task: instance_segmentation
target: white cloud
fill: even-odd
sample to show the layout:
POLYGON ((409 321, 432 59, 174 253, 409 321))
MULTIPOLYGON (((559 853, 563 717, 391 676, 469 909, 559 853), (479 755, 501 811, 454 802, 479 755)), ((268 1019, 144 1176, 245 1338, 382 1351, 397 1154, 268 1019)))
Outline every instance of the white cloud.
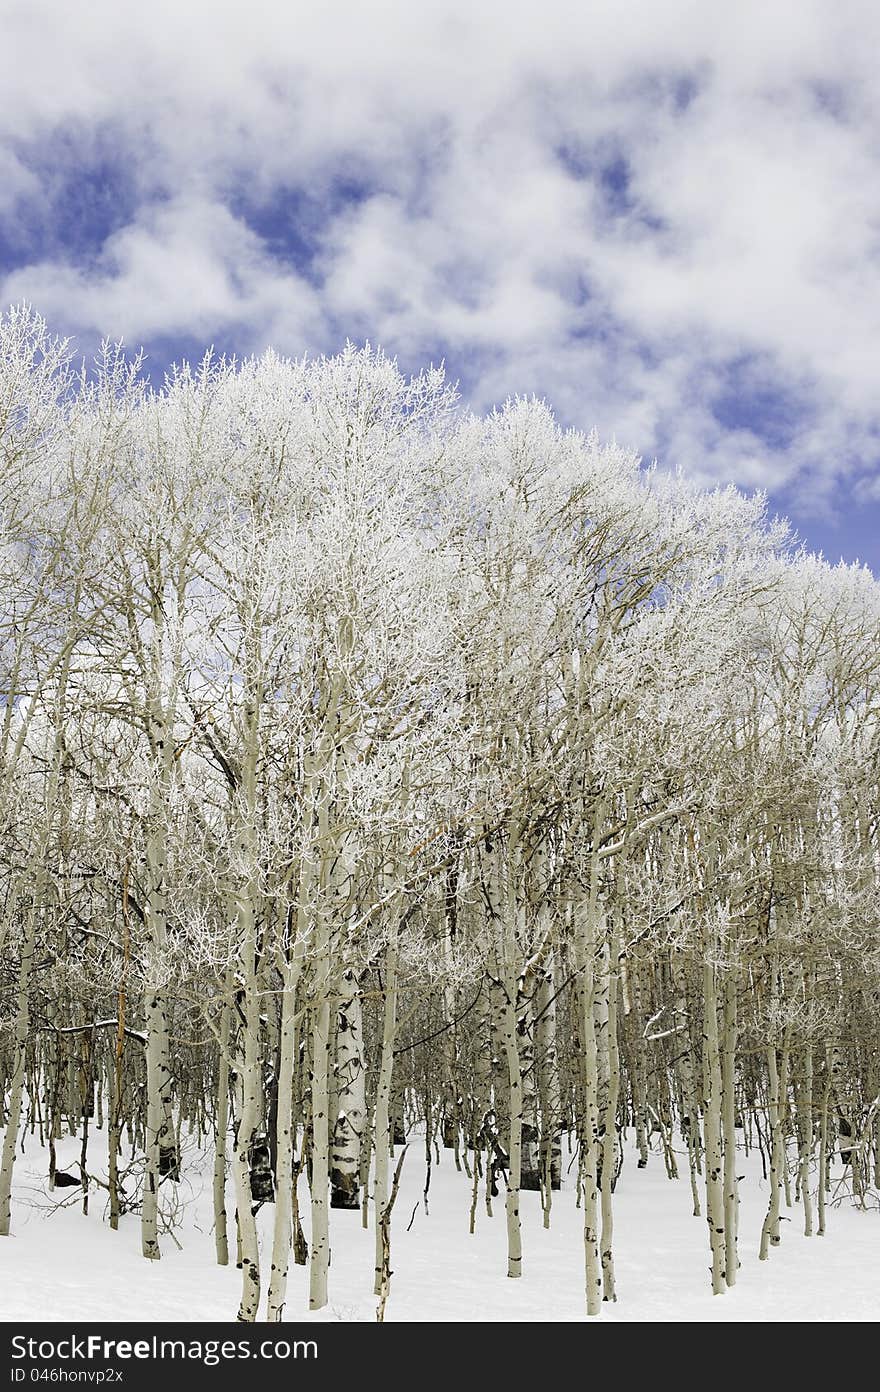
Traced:
POLYGON ((4 199, 34 198, 41 149, 62 129, 73 148, 99 135, 121 154, 137 189, 130 215, 87 263, 72 254, 17 268, 0 286, 0 299, 28 298, 62 329, 125 335, 129 342, 180 335, 206 340, 232 328, 243 351, 271 340, 288 352, 335 347, 345 335, 369 336, 415 365, 424 354, 467 364, 475 405, 531 388, 547 393, 565 417, 702 476, 778 488, 797 479, 804 506, 829 507, 838 480, 852 476, 864 498, 874 497, 879 404, 874 379, 880 319, 880 93, 874 75, 880 13, 865 0, 829 5, 821 0, 664 0, 464 4, 464 0, 318 5, 159 0, 146 9, 98 0, 79 8, 0 0, 4 199), (312 271, 291 266, 246 223, 234 197, 257 203, 281 187, 304 190, 318 214, 312 271), (769 436, 761 421, 719 420, 716 400, 735 383, 756 392, 761 381, 801 406, 787 435, 769 436), (350 205, 333 193, 336 179, 361 184, 363 197, 350 205))
POLYGON ((48 319, 73 323, 90 337, 105 336, 134 343, 156 336, 194 336, 208 342, 216 329, 238 328, 243 352, 270 339, 273 331, 288 336, 292 330, 311 337, 319 319, 313 289, 297 275, 281 273, 267 255, 258 237, 219 203, 183 198, 148 209, 143 218, 109 237, 97 264, 84 270, 75 265, 43 262, 14 271, 4 282, 5 299, 30 299, 48 319))

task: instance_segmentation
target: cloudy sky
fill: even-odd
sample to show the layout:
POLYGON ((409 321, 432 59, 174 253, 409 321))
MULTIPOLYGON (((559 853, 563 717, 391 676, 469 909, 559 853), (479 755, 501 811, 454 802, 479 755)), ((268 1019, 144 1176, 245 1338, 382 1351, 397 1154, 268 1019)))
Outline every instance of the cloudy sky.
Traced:
POLYGON ((380 344, 409 371, 442 358, 467 403, 481 410, 518 392, 545 395, 565 423, 590 428, 700 479, 764 488, 813 548, 880 567, 880 87, 876 79, 880 13, 872 0, 469 0, 245 0, 154 0, 146 7, 115 0, 0 0, 0 304, 25 299, 90 353, 103 335, 146 347, 154 379, 177 357, 199 355, 207 344, 242 355, 270 345, 290 354, 334 352, 348 338, 380 344))

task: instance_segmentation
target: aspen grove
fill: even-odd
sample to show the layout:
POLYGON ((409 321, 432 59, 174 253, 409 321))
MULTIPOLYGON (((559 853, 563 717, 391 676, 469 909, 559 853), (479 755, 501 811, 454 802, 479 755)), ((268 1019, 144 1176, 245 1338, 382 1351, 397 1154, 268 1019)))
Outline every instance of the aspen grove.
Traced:
POLYGON ((797 548, 757 495, 701 490, 591 436, 560 428, 543 402, 517 399, 481 419, 463 412, 438 368, 408 379, 369 346, 319 360, 203 360, 150 387, 138 361, 108 343, 87 373, 33 312, 18 307, 0 319, 0 720, 0 1071, 5 1129, 0 1167, 0 1236, 16 1231, 13 1170, 26 1133, 45 1145, 49 1188, 68 1186, 157 1262, 192 1146, 213 1154, 213 1255, 242 1269, 239 1320, 282 1319, 290 1263, 308 1265, 311 1309, 326 1305, 335 1224, 374 1228, 377 1317, 393 1297, 394 1204, 401 1164, 449 1163, 461 1170, 462 1240, 485 1205, 506 1228, 509 1277, 524 1271, 519 1195, 537 1190, 547 1227, 564 1174, 575 1187, 583 1228, 585 1313, 615 1298, 614 1195, 621 1164, 663 1164, 705 1222, 713 1292, 735 1285, 738 1267, 738 1154, 760 1151, 769 1181, 760 1257, 772 1260, 786 1211, 808 1234, 825 1232, 832 1162, 844 1166, 852 1201, 865 1204, 880 1185, 880 861, 880 588, 866 568, 829 564, 797 548), (273 1204, 272 1250, 258 1240, 256 1211, 273 1204), (61 1170, 55 1148, 76 1134, 80 1163, 61 1170), (301 1175, 309 1176, 310 1213, 300 1211, 301 1175))

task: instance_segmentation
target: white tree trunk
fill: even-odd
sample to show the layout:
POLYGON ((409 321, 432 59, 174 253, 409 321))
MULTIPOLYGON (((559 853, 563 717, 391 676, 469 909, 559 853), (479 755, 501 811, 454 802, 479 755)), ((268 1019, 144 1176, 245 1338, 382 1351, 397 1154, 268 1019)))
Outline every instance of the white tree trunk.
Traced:
POLYGON ((29 1001, 30 979, 36 943, 36 908, 32 905, 27 911, 21 949, 17 986, 17 1003, 13 1047, 13 1065, 9 1083, 6 1124, 0 1169, 0 1235, 9 1236, 11 1217, 11 1191, 14 1165, 20 1125, 30 1027, 30 1005, 29 1001))
MULTIPOLYGON (((227 1265, 229 1261, 226 1200, 226 1178, 229 1120, 229 1098, 230 1080, 229 1053, 231 1042, 231 1026, 232 1006, 227 1002, 223 1008, 220 1029, 216 1107, 216 1131, 212 1183, 212 1190, 216 1260, 219 1265, 227 1265)), ((232 982, 227 978, 227 990, 232 990, 232 982)))
POLYGON ((552 1191, 561 1188, 561 1132, 562 1110, 558 1055, 555 968, 555 954, 551 951, 539 970, 536 998, 537 1025, 536 1030, 536 1049, 540 1098, 541 1136, 541 1165, 544 1190, 544 1226, 548 1227, 552 1191))
POLYGON ((336 1037, 335 1074, 337 1113, 333 1134, 330 1166, 331 1208, 358 1209, 360 1204, 359 1181, 361 1148, 366 1116, 366 1081, 361 1000, 355 973, 350 967, 343 975, 341 990, 344 998, 338 1007, 336 1037))
POLYGON ((281 1002, 281 1031, 279 1055, 278 1100, 276 1126, 276 1191, 271 1270, 268 1294, 267 1319, 273 1323, 281 1320, 286 1294, 293 1220, 293 1187, 295 1180, 293 1169, 294 1129, 293 1106, 293 1086, 297 1032, 297 990, 303 961, 299 939, 290 958, 282 963, 283 983, 281 1002))
POLYGON ((604 1301, 617 1301, 613 1255, 613 1210, 612 1189, 614 1184, 617 1160, 617 1111, 620 1077, 617 1026, 618 959, 619 949, 617 926, 617 912, 615 908, 612 918, 611 941, 605 943, 599 957, 603 979, 601 988, 606 1004, 607 1086, 603 1119, 601 1193, 601 1231, 600 1244, 604 1301))
POLYGON ((374 1123, 374 1141, 375 1157, 374 1190, 375 1252, 374 1293, 381 1297, 388 1278, 386 1274, 386 1248, 387 1234, 383 1229, 383 1216, 387 1211, 390 1199, 391 1116, 398 991, 398 935, 397 908, 395 904, 389 918, 387 942, 384 957, 384 1001, 382 1039, 374 1123))
MULTIPOLYGON (((722 1294, 725 1288, 725 1236, 722 1156, 722 1120, 721 1075, 715 970, 712 960, 707 960, 703 966, 703 1067, 705 1158, 706 1219, 708 1225, 712 1263, 711 1273, 713 1294, 722 1294)), ((710 953, 712 947, 707 943, 705 952, 710 953)))
MULTIPOLYGON (((311 1071, 312 1149, 311 1178, 311 1241, 309 1309, 316 1310, 326 1305, 328 1296, 329 1240, 328 1190, 329 1152, 329 1054, 330 1006, 326 991, 326 967, 319 977, 318 995, 313 1005, 311 1071)), ((326 954, 326 942, 321 946, 326 954)))

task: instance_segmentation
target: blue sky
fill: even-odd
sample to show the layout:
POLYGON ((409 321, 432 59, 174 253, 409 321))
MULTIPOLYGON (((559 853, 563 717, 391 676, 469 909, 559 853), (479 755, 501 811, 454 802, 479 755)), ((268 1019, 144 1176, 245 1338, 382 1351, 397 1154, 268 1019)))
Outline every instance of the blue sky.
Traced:
POLYGON ((459 0, 296 3, 155 0, 148 10, 96 0, 84 7, 0 0, 0 303, 25 300, 90 353, 103 335, 145 347, 153 374, 211 344, 224 351, 335 352, 348 337, 380 344, 410 370, 443 358, 467 402, 480 411, 516 392, 545 395, 563 422, 591 429, 703 481, 763 488, 811 546, 880 569, 880 403, 876 367, 880 328, 880 97, 872 64, 880 42, 880 13, 866 0, 830 5, 823 0, 660 0, 466 4, 459 0))

